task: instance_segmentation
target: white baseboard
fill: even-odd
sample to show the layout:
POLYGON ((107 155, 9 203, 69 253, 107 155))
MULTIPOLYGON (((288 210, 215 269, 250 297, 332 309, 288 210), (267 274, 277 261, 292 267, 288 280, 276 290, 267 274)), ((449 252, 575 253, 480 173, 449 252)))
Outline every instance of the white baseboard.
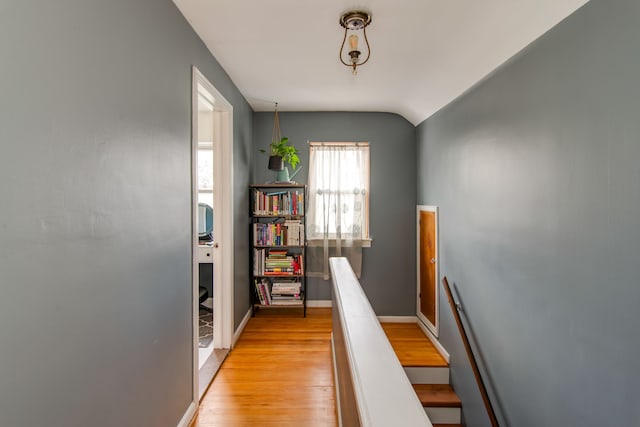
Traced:
POLYGON ((234 347, 247 324, 249 320, 251 317, 252 311, 250 307, 249 309, 243 318, 243 319, 238 327, 234 333, 232 343, 232 348, 234 347))
POLYGON ((307 300, 306 303, 308 308, 331 308, 332 306, 332 301, 330 300, 307 300))
POLYGON ((416 323, 418 319, 414 316, 377 316, 378 320, 382 323, 416 323))
POLYGON ((177 427, 189 427, 193 419, 196 414, 197 406, 195 402, 191 402, 185 413, 182 418, 177 425, 177 427))
POLYGON ((420 320, 416 323, 431 341, 435 347, 440 353, 445 360, 450 364, 450 356, 449 354, 439 341, 427 327, 420 320))

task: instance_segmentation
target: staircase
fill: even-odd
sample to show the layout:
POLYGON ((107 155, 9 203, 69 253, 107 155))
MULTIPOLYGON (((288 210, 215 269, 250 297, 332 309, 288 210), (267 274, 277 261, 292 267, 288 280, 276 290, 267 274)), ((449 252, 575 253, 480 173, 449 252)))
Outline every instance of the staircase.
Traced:
POLYGON ((461 402, 449 384, 449 365, 416 323, 381 323, 383 328, 415 391, 434 427, 461 427, 461 402))

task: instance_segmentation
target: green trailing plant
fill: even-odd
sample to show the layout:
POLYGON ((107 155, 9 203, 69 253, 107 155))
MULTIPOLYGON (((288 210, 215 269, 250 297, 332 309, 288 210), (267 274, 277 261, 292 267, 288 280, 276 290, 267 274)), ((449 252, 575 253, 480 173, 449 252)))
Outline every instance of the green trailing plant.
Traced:
MULTIPOLYGON (((278 156, 282 158, 285 163, 289 163, 294 170, 299 163, 300 163, 300 159, 298 155, 298 150, 294 146, 290 145, 287 137, 283 137, 278 141, 272 141, 270 145, 270 150, 269 152, 271 156, 278 156)), ((259 151, 266 153, 266 150, 263 149, 259 151)))

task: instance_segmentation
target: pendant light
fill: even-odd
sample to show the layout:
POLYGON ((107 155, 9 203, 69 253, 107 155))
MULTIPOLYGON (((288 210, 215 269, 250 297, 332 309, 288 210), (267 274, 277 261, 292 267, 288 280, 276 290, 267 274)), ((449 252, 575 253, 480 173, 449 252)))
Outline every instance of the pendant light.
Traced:
POLYGON ((351 67, 353 75, 357 75, 357 68, 367 62, 370 57, 371 51, 366 32, 366 28, 371 22, 371 14, 363 11, 349 11, 342 15, 340 19, 340 24, 345 30, 343 39, 339 54, 340 61, 346 66, 351 67), (361 32, 366 44, 366 58, 363 60, 359 59, 362 53, 359 49, 359 33, 361 32), (345 47, 348 33, 351 33, 348 38, 349 42, 349 51, 345 53, 345 47))

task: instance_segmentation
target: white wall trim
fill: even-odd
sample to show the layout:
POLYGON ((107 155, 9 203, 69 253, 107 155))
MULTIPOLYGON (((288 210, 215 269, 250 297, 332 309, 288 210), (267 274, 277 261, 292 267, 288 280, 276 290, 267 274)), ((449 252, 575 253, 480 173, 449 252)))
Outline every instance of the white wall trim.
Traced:
POLYGON ((236 344, 238 340, 245 328, 248 322, 251 317, 252 312, 250 308, 243 318, 240 324, 234 333, 232 343, 232 349, 236 344))
POLYGON ((222 230, 216 233, 216 244, 213 248, 214 272, 214 283, 223 285, 216 285, 213 290, 214 306, 214 348, 231 348, 233 335, 234 315, 233 275, 234 258, 233 213, 233 107, 223 96, 194 65, 192 69, 191 118, 191 174, 192 269, 193 363, 193 403, 197 409, 199 400, 198 325, 198 267, 197 246, 198 242, 197 231, 197 161, 198 139, 198 94, 206 92, 213 97, 215 129, 214 139, 219 140, 218 151, 214 157, 214 179, 219 190, 214 193, 214 206, 216 210, 214 217, 214 230, 222 230))
POLYGON ((308 308, 331 308, 332 306, 332 301, 330 300, 307 300, 306 304, 308 308))
POLYGON ((431 331, 422 321, 418 321, 417 324, 431 341, 435 347, 440 353, 445 360, 450 364, 450 355, 434 335, 431 331))
POLYGON ((377 316, 378 320, 382 323, 417 323, 418 321, 416 317, 417 316, 377 316))
POLYGON ((177 427, 189 427, 192 421, 196 414, 197 407, 195 403, 191 402, 183 416, 177 425, 177 427))

